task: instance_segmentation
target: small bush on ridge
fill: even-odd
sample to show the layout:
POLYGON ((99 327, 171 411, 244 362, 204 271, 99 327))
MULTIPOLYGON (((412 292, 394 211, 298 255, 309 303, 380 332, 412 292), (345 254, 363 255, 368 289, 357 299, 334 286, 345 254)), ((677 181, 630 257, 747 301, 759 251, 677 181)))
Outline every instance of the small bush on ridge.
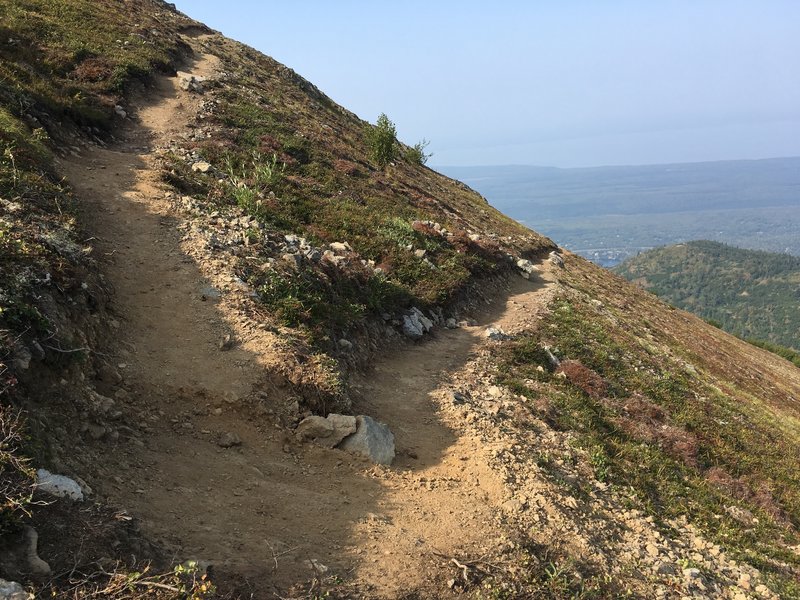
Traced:
POLYGON ((396 126, 383 112, 378 118, 375 126, 368 126, 366 133, 366 139, 369 146, 372 158, 379 166, 384 167, 395 158, 396 126))

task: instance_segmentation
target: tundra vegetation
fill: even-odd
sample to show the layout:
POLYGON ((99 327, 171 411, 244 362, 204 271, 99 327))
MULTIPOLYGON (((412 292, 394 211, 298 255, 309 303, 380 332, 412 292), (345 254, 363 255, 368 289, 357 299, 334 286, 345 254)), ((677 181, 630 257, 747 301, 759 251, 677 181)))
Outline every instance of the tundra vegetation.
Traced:
MULTIPOLYGON (((307 368, 321 363, 331 378, 315 384, 346 395, 348 362, 336 340, 355 339, 372 349, 369 326, 414 307, 455 311, 517 276, 513 259, 539 257, 556 247, 551 241, 502 215, 470 188, 425 168, 425 142, 403 151, 388 117, 371 126, 339 106, 294 72, 251 49, 214 35, 200 43, 222 59, 224 74, 207 88, 203 124, 214 132, 178 140, 160 156, 163 182, 203 214, 253 218, 230 274, 247 284, 260 302, 256 317, 287 340, 287 360, 307 368), (304 239, 310 251, 338 248, 339 263, 273 256, 275 240, 304 239), (192 170, 202 159, 210 169, 192 170)), ((784 597, 798 597, 800 504, 798 407, 787 382, 794 367, 662 303, 611 274, 568 255, 557 293, 543 318, 520 335, 496 342, 489 380, 525 399, 523 409, 555 430, 575 434, 574 463, 586 468, 584 480, 566 481, 552 457, 540 456, 537 463, 565 493, 582 500, 590 480, 626 494, 630 507, 646 511, 665 536, 671 535, 673 518, 685 518, 734 557, 759 568, 766 582, 784 597), (562 362, 555 369, 548 351, 562 362)), ((81 379, 91 359, 87 339, 102 335, 106 289, 98 275, 91 241, 81 235, 81 207, 60 177, 55 157, 72 152, 81 143, 110 143, 130 96, 146 92, 155 75, 174 72, 191 54, 186 37, 208 30, 156 0, 96 3, 85 0, 0 0, 0 402, 0 466, 5 486, 0 492, 0 532, 17 529, 30 522, 70 525, 58 508, 31 503, 32 465, 53 458, 43 430, 45 412, 64 416, 59 428, 73 427, 71 408, 42 392, 81 379), (36 360, 38 378, 19 384, 20 360, 36 360), (21 355, 20 346, 38 348, 37 357, 21 355)), ((195 563, 175 567, 127 561, 111 533, 130 522, 124 513, 96 508, 80 513, 82 530, 99 539, 96 559, 112 556, 111 565, 65 563, 65 572, 38 590, 41 596, 204 598, 216 593, 195 563)), ((630 589, 624 574, 591 573, 564 553, 526 542, 507 580, 495 573, 470 590, 478 597, 511 598, 519 590, 543 598, 614 598, 630 589)), ((526 429, 527 417, 497 422, 503 430, 526 429)), ((535 453, 534 443, 519 451, 535 453)))

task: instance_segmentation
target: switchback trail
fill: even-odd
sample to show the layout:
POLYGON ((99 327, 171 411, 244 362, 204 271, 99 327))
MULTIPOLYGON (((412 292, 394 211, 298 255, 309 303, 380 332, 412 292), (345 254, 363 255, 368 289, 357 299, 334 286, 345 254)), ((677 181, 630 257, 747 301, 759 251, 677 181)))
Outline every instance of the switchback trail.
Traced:
MULTIPOLYGON (((117 336, 112 365, 122 376, 116 393, 142 434, 121 439, 105 450, 95 473, 86 478, 100 494, 142 521, 147 533, 172 547, 178 559, 196 558, 214 564, 218 572, 248 575, 259 581, 258 598, 266 581, 278 591, 331 573, 352 580, 371 595, 393 598, 424 586, 445 568, 453 570, 445 557, 483 555, 495 545, 499 532, 496 509, 508 497, 503 482, 489 466, 488 448, 440 408, 452 399, 453 377, 485 340, 484 329, 494 323, 510 331, 533 319, 549 298, 549 286, 516 280, 507 296, 486 307, 475 325, 435 332, 430 340, 390 351, 376 361, 374 369, 352 381, 358 400, 354 409, 388 424, 396 436, 398 456, 391 468, 377 467, 344 452, 295 443, 290 433, 278 425, 269 404, 284 401, 279 389, 263 386, 264 367, 277 359, 267 341, 252 341, 222 352, 219 341, 237 333, 237 315, 228 303, 208 298, 208 274, 188 255, 176 226, 182 219, 166 196, 170 189, 161 182, 154 150, 187 131, 201 97, 181 90, 176 78, 163 77, 138 105, 116 144, 63 161, 62 167, 79 198, 104 276, 114 289, 117 336)), ((218 60, 205 54, 190 68, 193 74, 213 77, 218 60)))

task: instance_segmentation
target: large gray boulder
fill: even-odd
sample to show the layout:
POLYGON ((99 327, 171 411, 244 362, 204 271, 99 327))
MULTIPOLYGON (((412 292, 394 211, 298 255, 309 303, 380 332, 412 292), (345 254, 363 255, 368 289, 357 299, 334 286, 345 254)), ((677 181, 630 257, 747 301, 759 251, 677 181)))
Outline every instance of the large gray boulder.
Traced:
POLYGON ((356 431, 339 444, 339 448, 349 452, 362 455, 379 464, 390 465, 395 455, 395 446, 394 437, 387 425, 376 421, 367 415, 358 415, 356 419, 356 431))
POLYGON ((535 275, 538 269, 530 260, 524 259, 520 259, 516 261, 516 263, 522 277, 526 279, 532 279, 535 275))
POLYGON ((422 337, 424 333, 424 330, 416 315, 403 315, 403 322, 402 329, 404 334, 408 337, 413 339, 417 339, 422 337))
POLYGON ((562 255, 556 251, 551 251, 549 255, 549 259, 551 263, 559 268, 565 268, 565 264, 562 255))

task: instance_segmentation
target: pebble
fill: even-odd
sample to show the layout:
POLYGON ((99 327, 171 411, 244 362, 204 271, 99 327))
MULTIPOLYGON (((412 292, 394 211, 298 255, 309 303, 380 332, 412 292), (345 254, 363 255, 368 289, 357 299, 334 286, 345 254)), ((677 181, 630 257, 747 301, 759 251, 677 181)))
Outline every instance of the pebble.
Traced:
POLYGON ((227 432, 221 435, 217 443, 221 448, 229 448, 242 445, 242 441, 240 437, 235 433, 231 432, 227 432))
POLYGON ((739 587, 743 588, 743 589, 747 590, 751 589, 751 584, 752 576, 746 573, 740 575, 738 582, 739 587))

